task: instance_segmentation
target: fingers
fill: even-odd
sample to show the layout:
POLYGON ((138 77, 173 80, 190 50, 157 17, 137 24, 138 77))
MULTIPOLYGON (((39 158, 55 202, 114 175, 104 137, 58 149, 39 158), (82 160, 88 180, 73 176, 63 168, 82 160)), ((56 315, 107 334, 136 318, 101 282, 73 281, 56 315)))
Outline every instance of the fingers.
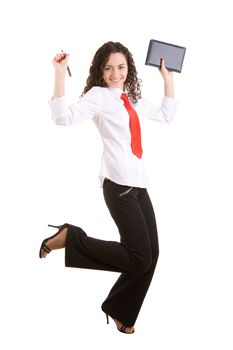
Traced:
POLYGON ((54 59, 57 63, 59 63, 69 57, 69 54, 63 52, 58 54, 57 54, 54 59))
POLYGON ((169 73, 168 69, 166 67, 164 58, 161 58, 160 61, 160 71, 162 75, 165 75, 169 73))
POLYGON ((165 81, 170 81, 172 79, 173 75, 172 71, 170 71, 166 68, 165 63, 165 62, 164 58, 161 58, 160 61, 160 68, 159 70, 162 76, 165 81))
POLYGON ((56 56, 54 57, 52 62, 56 72, 60 74, 60 73, 65 74, 66 68, 70 77, 71 76, 71 72, 69 66, 68 67, 69 54, 68 54, 62 50, 61 49, 61 53, 56 54, 56 56))
POLYGON ((165 68, 165 62, 164 58, 160 58, 160 68, 165 68))

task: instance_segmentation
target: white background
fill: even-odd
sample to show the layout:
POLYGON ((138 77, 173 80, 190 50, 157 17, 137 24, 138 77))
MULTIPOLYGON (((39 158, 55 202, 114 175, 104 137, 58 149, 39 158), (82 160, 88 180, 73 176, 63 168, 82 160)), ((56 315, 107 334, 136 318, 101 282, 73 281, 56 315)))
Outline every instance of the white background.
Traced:
POLYGON ((124 348, 134 349, 181 350, 232 349, 232 252, 232 203, 233 193, 232 148, 232 39, 230 1, 149 1, 73 1, 8 1, 1 1, 0 16, 1 52, 0 94, 1 100, 0 148, 1 152, 1 291, 0 308, 2 349, 58 349, 115 349, 124 348), (69 128, 59 127, 52 123, 48 102, 53 92, 53 75, 52 58, 62 48, 70 53, 70 66, 73 76, 67 79, 67 97, 72 103, 82 92, 92 57, 100 45, 109 40, 122 42, 133 53, 139 75, 143 81, 143 95, 159 104, 163 94, 162 79, 157 69, 144 65, 148 44, 152 38, 187 47, 182 74, 174 74, 179 109, 173 123, 168 126, 148 121, 144 145, 151 182, 149 192, 155 207, 159 231, 161 253, 156 272, 136 325, 136 334, 129 336, 117 332, 113 321, 108 327, 100 307, 119 274, 77 269, 64 268, 64 251, 54 252, 45 261, 37 258, 41 240, 55 231, 47 229, 47 223, 58 224, 69 222, 83 227, 90 236, 118 240, 117 230, 106 208, 97 177, 100 163, 102 146, 98 133, 91 121, 69 128))

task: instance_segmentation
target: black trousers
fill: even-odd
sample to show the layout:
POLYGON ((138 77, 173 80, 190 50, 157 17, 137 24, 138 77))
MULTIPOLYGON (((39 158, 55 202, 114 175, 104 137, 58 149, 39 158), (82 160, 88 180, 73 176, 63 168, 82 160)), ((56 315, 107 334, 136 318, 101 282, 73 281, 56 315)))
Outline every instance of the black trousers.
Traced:
POLYGON ((151 282, 159 254, 159 249, 156 222, 154 212, 147 190, 143 188, 131 187, 119 185, 105 178, 103 189, 105 201, 112 216, 118 228, 120 236, 120 242, 108 241, 88 237, 84 231, 80 228, 75 226, 69 225, 65 253, 65 266, 70 267, 93 269, 120 272, 120 276, 102 305, 102 310, 114 318, 131 327, 134 325, 146 294, 151 282))

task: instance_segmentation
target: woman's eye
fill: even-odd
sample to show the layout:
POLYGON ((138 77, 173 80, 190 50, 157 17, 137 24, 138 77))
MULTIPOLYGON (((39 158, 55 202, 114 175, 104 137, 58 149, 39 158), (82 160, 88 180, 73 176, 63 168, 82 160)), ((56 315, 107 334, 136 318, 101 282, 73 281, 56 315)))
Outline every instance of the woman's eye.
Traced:
POLYGON ((110 67, 104 67, 106 68, 103 70, 108 71, 110 70, 110 67))

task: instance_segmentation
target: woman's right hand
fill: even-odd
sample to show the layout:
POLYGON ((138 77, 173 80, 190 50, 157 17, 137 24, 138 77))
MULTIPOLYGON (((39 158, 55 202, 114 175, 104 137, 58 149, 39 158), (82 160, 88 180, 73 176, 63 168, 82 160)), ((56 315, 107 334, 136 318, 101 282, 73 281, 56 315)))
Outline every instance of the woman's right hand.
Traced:
POLYGON ((55 73, 59 75, 65 76, 67 69, 68 64, 69 54, 65 53, 62 52, 62 53, 57 54, 54 58, 52 62, 55 69, 55 73))

